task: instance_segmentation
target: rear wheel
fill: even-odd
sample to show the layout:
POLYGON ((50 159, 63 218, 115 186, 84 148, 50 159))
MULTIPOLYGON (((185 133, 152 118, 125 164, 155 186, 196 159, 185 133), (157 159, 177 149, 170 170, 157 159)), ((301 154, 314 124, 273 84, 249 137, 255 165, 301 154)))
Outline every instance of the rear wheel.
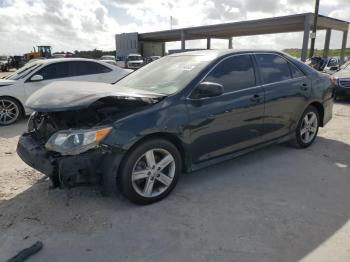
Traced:
POLYGON ((131 201, 138 204, 149 204, 160 200, 167 196, 172 191, 176 184, 181 170, 181 157, 176 147, 171 143, 162 139, 154 139, 145 142, 136 147, 132 152, 127 155, 117 179, 118 186, 123 194, 131 201))
POLYGON ((295 132, 295 138, 289 142, 293 145, 298 148, 305 148, 309 146, 313 143, 317 136, 320 121, 319 116, 318 110, 313 106, 309 106, 305 111, 299 121, 297 128, 295 132))
POLYGON ((22 113, 21 107, 19 103, 15 100, 11 98, 5 97, 0 97, 0 126, 2 126, 9 125, 14 123, 21 117, 22 113))

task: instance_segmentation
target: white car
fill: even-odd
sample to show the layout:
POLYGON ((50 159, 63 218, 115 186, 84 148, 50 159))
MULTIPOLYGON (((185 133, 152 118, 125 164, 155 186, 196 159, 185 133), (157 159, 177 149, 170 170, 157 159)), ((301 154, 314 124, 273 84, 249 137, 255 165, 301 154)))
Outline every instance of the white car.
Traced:
POLYGON ((110 64, 116 66, 118 66, 116 62, 116 60, 99 60, 99 61, 110 64))
POLYGON ((132 70, 123 69, 103 62, 89 59, 75 58, 59 58, 53 59, 37 60, 29 63, 12 74, 0 80, 0 125, 9 125, 17 121, 24 114, 28 115, 32 112, 25 106, 25 102, 30 95, 44 86, 55 81, 86 81, 91 82, 114 83, 122 78, 132 72, 132 70))
POLYGON ((126 60, 118 61, 117 60, 117 65, 123 68, 133 69, 137 69, 141 68, 144 64, 144 62, 143 57, 139 54, 130 54, 124 59, 126 60))
POLYGON ((115 56, 111 55, 104 55, 99 59, 102 60, 112 60, 116 61, 115 56))

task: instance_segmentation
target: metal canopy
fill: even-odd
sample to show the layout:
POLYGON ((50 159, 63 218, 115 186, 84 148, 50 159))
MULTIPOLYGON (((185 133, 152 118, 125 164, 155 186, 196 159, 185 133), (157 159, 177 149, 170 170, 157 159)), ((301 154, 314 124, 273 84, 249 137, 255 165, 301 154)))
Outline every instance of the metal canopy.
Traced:
MULTIPOLYGON (((185 31, 185 40, 191 40, 209 38, 225 38, 264 34, 283 33, 304 31, 306 22, 310 28, 313 24, 313 13, 306 13, 301 14, 293 15, 269 18, 220 24, 204 26, 192 27, 178 29, 144 33, 139 33, 139 41, 146 41, 160 42, 181 41, 181 34, 185 31)), ((320 15, 319 14, 318 25, 318 30, 330 29, 342 31, 347 31, 349 23, 348 22, 320 15)))
MULTIPOLYGON (((186 51, 186 40, 207 39, 207 47, 209 50, 211 45, 210 42, 211 38, 229 39, 228 48, 232 48, 232 37, 246 36, 266 34, 297 32, 303 31, 303 38, 301 60, 305 61, 307 57, 310 34, 310 29, 313 25, 314 17, 314 13, 305 13, 301 14, 261 19, 204 26, 192 27, 138 34, 139 41, 148 42, 162 42, 181 41, 181 50, 186 51)), ((318 17, 317 30, 327 30, 323 57, 328 56, 329 44, 330 42, 331 30, 343 31, 343 35, 341 43, 341 52, 340 59, 342 63, 344 61, 349 22, 320 15, 318 17)))

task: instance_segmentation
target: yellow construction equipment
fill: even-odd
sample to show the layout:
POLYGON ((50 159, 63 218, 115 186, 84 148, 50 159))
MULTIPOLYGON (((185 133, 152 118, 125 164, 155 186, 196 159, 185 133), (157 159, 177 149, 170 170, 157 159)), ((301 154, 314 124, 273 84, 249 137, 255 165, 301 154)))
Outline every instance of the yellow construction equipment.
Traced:
POLYGON ((35 50, 29 53, 24 54, 25 60, 28 61, 33 59, 50 58, 51 56, 51 46, 37 46, 37 52, 34 46, 33 49, 35 50))

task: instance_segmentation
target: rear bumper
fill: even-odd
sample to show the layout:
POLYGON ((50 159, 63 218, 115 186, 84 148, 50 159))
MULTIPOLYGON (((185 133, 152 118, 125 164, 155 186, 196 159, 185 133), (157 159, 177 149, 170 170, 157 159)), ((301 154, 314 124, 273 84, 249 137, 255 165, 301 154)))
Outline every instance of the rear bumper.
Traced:
POLYGON ((66 187, 72 187, 84 184, 103 184, 106 188, 109 187, 109 190, 115 190, 115 183, 117 174, 122 157, 122 155, 114 153, 106 147, 105 149, 101 147, 78 155, 70 156, 65 156, 55 155, 47 151, 44 146, 34 139, 30 133, 25 133, 20 138, 17 147, 17 152, 21 159, 28 165, 49 177, 54 187, 60 186, 61 188, 66 187), (110 184, 114 181, 113 185, 110 184))
POLYGON ((333 107, 334 101, 333 97, 331 97, 323 103, 324 113, 323 121, 323 125, 321 126, 325 126, 332 118, 333 112, 333 107))

